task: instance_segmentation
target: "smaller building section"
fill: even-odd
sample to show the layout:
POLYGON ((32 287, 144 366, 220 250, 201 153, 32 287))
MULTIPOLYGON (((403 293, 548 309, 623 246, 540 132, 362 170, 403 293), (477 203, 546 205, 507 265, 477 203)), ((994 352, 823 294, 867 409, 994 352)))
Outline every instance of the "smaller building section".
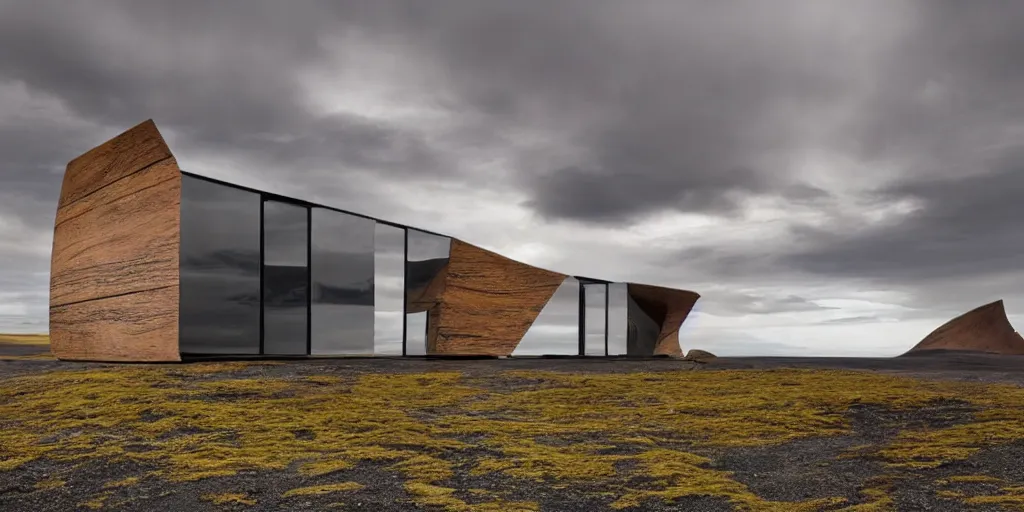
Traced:
POLYGON ((68 163, 56 216, 51 272, 50 329, 52 351, 59 359, 107 361, 176 361, 193 356, 518 356, 541 355, 632 356, 681 355, 678 332, 699 296, 691 291, 567 275, 523 264, 456 238, 339 209, 233 185, 181 171, 154 123, 148 120, 68 163))

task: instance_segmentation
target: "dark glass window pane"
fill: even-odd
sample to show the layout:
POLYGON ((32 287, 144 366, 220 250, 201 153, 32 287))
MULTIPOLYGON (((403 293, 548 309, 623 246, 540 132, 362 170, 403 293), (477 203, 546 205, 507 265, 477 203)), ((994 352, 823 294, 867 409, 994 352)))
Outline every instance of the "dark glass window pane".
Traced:
POLYGON ((606 356, 605 337, 605 329, 606 311, 605 304, 606 284, 584 284, 585 302, 585 356, 606 356))
POLYGON ((660 324, 654 319, 637 303, 632 296, 627 296, 628 302, 627 308, 628 316, 627 349, 629 356, 652 356, 657 342, 657 338, 660 332, 660 324))
POLYGON ((627 309, 628 295, 626 283, 610 283, 608 287, 608 313, 609 317, 608 324, 608 355, 628 355, 627 345, 628 317, 627 309))
POLYGON ((307 314, 308 310, 307 293, 309 278, 307 256, 307 208, 277 201, 265 201, 263 205, 264 223, 264 283, 264 353, 272 355, 305 355, 307 351, 307 314))
POLYGON ((407 266, 405 287, 406 291, 406 355, 426 355, 432 351, 430 334, 431 322, 437 323, 439 311, 439 292, 447 271, 450 254, 451 239, 423 232, 409 228, 407 237, 408 241, 407 266))
POLYGON ((181 352, 197 354, 259 354, 260 294, 260 195, 187 176, 182 176, 180 268, 180 302, 179 331, 181 352))
POLYGON ((403 341, 403 304, 405 293, 404 275, 405 229, 378 223, 375 227, 374 252, 374 344, 373 351, 375 355, 402 355, 403 341))
POLYGON ((572 277, 567 277, 544 306, 531 326, 513 352, 512 356, 537 355, 579 355, 579 281, 572 277))
POLYGON ((312 277, 311 314, 311 352, 315 355, 357 354, 370 355, 374 354, 374 246, 375 220, 369 219, 315 207, 312 211, 311 246, 312 277))

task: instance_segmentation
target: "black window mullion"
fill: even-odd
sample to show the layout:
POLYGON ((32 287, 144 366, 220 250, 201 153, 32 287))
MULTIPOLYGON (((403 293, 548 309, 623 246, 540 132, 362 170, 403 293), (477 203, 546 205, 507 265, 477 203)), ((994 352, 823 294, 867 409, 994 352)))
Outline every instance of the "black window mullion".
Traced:
POLYGON ((266 197, 261 193, 261 202, 259 218, 260 239, 259 272, 260 277, 259 310, 259 354, 264 356, 264 310, 265 306, 264 302, 265 298, 265 274, 264 270, 265 262, 265 218, 264 213, 266 201, 266 197))
POLYGON ((307 242, 306 246, 307 252, 306 268, 307 272, 306 313, 306 356, 311 355, 312 328, 311 321, 312 299, 312 242, 311 238, 312 232, 312 209, 307 206, 307 217, 306 215, 307 224, 306 228, 307 242))
POLYGON ((403 281, 402 294, 403 298, 402 315, 402 355, 407 356, 407 334, 408 294, 407 292, 408 286, 407 282, 408 278, 408 250, 409 234, 408 229, 403 228, 404 237, 403 248, 403 281))
POLYGON ((579 310, 578 314, 579 318, 578 325, 578 349, 580 357, 585 355, 586 323, 586 315, 585 284, 581 282, 579 284, 579 310))
POLYGON ((605 295, 604 299, 604 334, 605 356, 609 356, 609 287, 609 283, 604 283, 604 291, 605 295))

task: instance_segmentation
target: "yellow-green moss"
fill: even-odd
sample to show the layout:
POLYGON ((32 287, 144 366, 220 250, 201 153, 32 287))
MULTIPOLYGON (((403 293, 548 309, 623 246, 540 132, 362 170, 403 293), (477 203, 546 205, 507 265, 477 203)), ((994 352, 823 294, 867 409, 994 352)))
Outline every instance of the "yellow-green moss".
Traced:
POLYGON ((63 480, 58 478, 52 478, 48 479, 39 481, 34 484, 34 488, 38 490, 48 490, 55 489, 63 487, 67 483, 63 480))
POLYGON ((212 503, 216 505, 234 504, 247 505, 255 505, 258 501, 247 496, 249 495, 242 493, 223 493, 215 494, 211 493, 202 495, 201 499, 212 503))
POLYGON ((0 360, 10 360, 14 361, 23 360, 53 360, 54 358, 50 353, 46 353, 44 354, 13 355, 8 355, 0 354, 0 360))
POLYGON ((103 488, 111 488, 124 487, 131 486, 137 483, 140 479, 137 477, 129 477, 124 479, 110 482, 104 484, 103 488))
POLYGON ((96 496, 78 505, 84 507, 91 509, 99 509, 103 507, 106 501, 110 497, 111 493, 107 492, 96 496))
POLYGON ((936 481, 939 485, 961 484, 962 490, 940 490, 936 492, 938 496, 950 499, 957 499, 967 504, 976 505, 1000 505, 1005 509, 1024 510, 1024 486, 1009 484, 1002 479, 986 475, 959 475, 936 481), (991 492, 992 486, 998 486, 998 494, 992 494, 991 492), (979 486, 975 486, 970 484, 986 484, 979 486), (964 484, 968 484, 965 488, 964 484))
POLYGON ((347 460, 330 459, 326 460, 317 460, 304 463, 298 468, 298 472, 305 476, 318 476, 352 468, 353 464, 347 460))
MULTIPOLYGON (((536 502, 509 501, 497 498, 489 502, 470 504, 456 497, 454 489, 414 481, 405 483, 405 489, 412 497, 414 502, 421 506, 438 507, 451 512, 534 512, 540 509, 536 502)), ((484 490, 484 493, 473 493, 478 495, 488 493, 484 490)))
POLYGON ((282 496, 286 498, 294 496, 319 495, 340 492, 348 492, 362 489, 364 485, 354 482, 342 482, 342 483, 319 485, 292 489, 285 492, 282 496))
POLYGON ((0 334, 0 344, 36 345, 50 345, 50 339, 48 335, 42 334, 0 334))
MULTIPOLYGON (((903 430, 889 446, 852 449, 849 456, 876 453, 891 465, 909 471, 967 457, 979 449, 1024 437, 1024 390, 1011 386, 923 381, 864 372, 791 370, 755 371, 713 371, 586 375, 521 371, 465 380, 458 372, 368 374, 344 379, 333 376, 257 378, 241 373, 257 363, 208 363, 199 365, 119 366, 0 379, 0 472, 43 457, 72 464, 91 459, 138 461, 154 465, 153 476, 177 482, 232 475, 243 470, 290 470, 309 476, 347 470, 364 461, 379 463, 405 477, 407 490, 415 503, 453 510, 534 510, 535 504, 506 501, 501 489, 461 495, 444 484, 459 466, 479 476, 491 473, 563 487, 579 483, 602 487, 620 509, 650 500, 671 500, 694 495, 721 497, 741 508, 761 510, 809 510, 843 503, 838 497, 792 503, 764 501, 726 472, 711 469, 706 459, 690 452, 691 448, 772 445, 802 438, 849 433, 846 411, 854 403, 906 409, 925 406, 937 400, 961 400, 979 409, 972 423, 931 430, 903 430), (501 382, 539 382, 502 391, 501 382), (629 484, 633 477, 653 478, 641 489, 629 484)), ((850 506, 847 510, 886 510, 892 506, 883 486, 863 490, 867 503, 850 506)))
POLYGON ((955 475, 944 479, 948 482, 953 483, 1002 483, 1002 480, 998 478, 986 475, 955 475))

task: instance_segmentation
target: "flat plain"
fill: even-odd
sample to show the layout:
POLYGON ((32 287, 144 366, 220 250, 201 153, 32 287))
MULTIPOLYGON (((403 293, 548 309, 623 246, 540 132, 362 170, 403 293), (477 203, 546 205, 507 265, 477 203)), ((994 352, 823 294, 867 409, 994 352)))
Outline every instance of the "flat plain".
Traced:
POLYGON ((159 365, 66 363, 48 359, 46 345, 0 343, 0 510, 368 510, 510 511, 683 510, 1024 510, 1024 358, 961 354, 940 354, 892 359, 720 358, 706 365, 675 360, 547 359, 465 360, 383 359, 334 359, 291 361, 222 361, 159 365))

